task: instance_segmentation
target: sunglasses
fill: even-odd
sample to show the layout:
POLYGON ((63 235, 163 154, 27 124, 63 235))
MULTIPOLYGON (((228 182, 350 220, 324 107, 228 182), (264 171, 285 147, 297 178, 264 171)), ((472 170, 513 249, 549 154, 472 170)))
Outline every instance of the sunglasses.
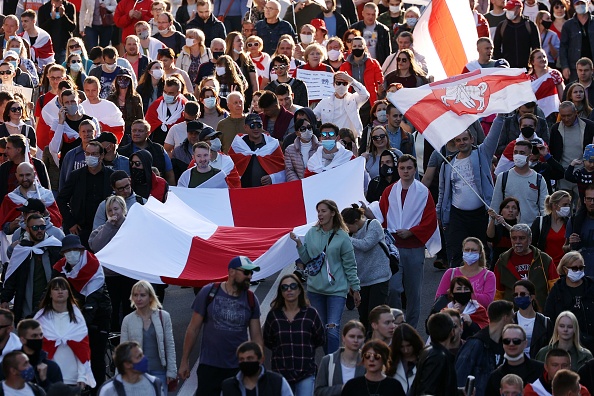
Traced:
POLYGON ((366 360, 370 360, 372 356, 374 359, 375 360, 380 360, 382 359, 381 355, 377 353, 372 353, 368 352, 364 354, 363 357, 366 360))
POLYGON ((324 137, 335 137, 336 135, 335 131, 324 131, 326 132, 321 132, 321 136, 324 137))
POLYGON ((37 231, 42 230, 42 231, 46 230, 46 225, 44 224, 42 225, 35 225, 31 226, 31 228, 33 231, 37 231))
POLYGON ((522 297, 529 296, 530 294, 525 292, 521 292, 519 293, 513 293, 513 297, 522 297))
POLYGON ((409 61, 408 58, 397 58, 397 61, 401 63, 405 63, 409 61))
POLYGON ((387 135, 385 134, 379 134, 381 135, 372 136, 372 140, 377 141, 379 141, 385 139, 387 135))
POLYGON ((248 48, 255 47, 259 47, 259 43, 255 42, 249 42, 251 43, 247 43, 246 45, 248 48))
POLYGON ((237 270, 241 271, 246 276, 250 276, 254 273, 252 272, 254 271, 245 269, 237 268, 237 270))
POLYGON ((250 129, 258 129, 262 128, 263 124, 260 122, 254 122, 249 124, 250 129))
POLYGON ((583 265, 579 266, 573 267, 565 267, 569 270, 570 270, 574 272, 583 271, 585 268, 585 266, 583 265))
POLYGON ((140 161, 134 161, 130 160, 130 166, 133 166, 138 167, 142 166, 142 162, 140 161))
POLYGON ((313 130, 312 126, 310 125, 306 126, 301 126, 299 129, 300 132, 305 132, 307 130, 313 130))
POLYGON ((297 290, 298 288, 298 284, 296 283, 293 283, 289 284, 282 284, 281 286, 281 290, 284 292, 288 291, 289 289, 292 290, 297 290))
POLYGON ((344 81, 337 81, 336 80, 335 85, 339 86, 343 85, 344 86, 348 86, 349 83, 344 81))
POLYGON ((71 64, 82 63, 82 61, 80 60, 71 60, 70 62, 71 64))
POLYGON ((0 71, 0 75, 10 75, 13 73, 9 70, 5 70, 7 71, 0 71))
POLYGON ((82 47, 78 44, 75 44, 67 46, 72 50, 73 49, 80 48, 82 47))
POLYGON ((284 65, 277 65, 272 67, 273 70, 282 70, 286 68, 288 66, 283 64, 284 65))
POLYGON ((11 324, 7 325, 0 325, 0 329, 4 329, 9 327, 13 325, 11 324))
POLYGON ((502 340, 502 341, 504 345, 509 345, 513 343, 513 345, 520 345, 523 341, 522 339, 516 338, 512 339, 506 338, 502 340))
POLYGON ((10 111, 14 113, 21 112, 22 112, 22 107, 13 107, 9 109, 11 110, 10 111))

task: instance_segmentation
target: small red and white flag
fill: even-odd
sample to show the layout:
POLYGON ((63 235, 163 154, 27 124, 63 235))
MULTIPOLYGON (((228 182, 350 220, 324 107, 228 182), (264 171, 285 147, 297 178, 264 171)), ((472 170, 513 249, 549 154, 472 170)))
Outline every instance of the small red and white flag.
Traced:
POLYGON ((255 280, 270 276, 294 262, 298 257, 294 242, 287 235, 292 231, 302 237, 317 219, 316 204, 323 199, 333 199, 341 209, 364 199, 364 158, 358 158, 339 167, 305 179, 262 187, 241 189, 172 188, 165 205, 151 198, 144 206, 133 204, 124 223, 116 235, 106 247, 97 253, 97 257, 102 265, 123 275, 152 282, 192 286, 199 286, 226 278, 228 262, 235 256, 247 256, 262 269, 253 275, 255 280))
POLYGON ((459 0, 433 0, 427 7, 417 23, 413 32, 414 44, 415 51, 424 56, 430 73, 437 81, 459 74, 468 62, 479 57, 476 47, 478 36, 473 15, 467 3, 459 0))
POLYGON ((433 147, 439 149, 451 139, 463 132, 470 124, 482 117, 497 113, 509 113, 521 105, 536 100, 530 84, 530 80, 523 69, 495 68, 477 70, 416 88, 409 89, 405 88, 393 93, 388 94, 388 98, 404 115, 433 147))
POLYGON ((542 76, 531 83, 537 100, 538 107, 543 111, 545 116, 549 116, 551 113, 558 112, 560 102, 556 85, 553 76, 549 73, 547 73, 542 76))

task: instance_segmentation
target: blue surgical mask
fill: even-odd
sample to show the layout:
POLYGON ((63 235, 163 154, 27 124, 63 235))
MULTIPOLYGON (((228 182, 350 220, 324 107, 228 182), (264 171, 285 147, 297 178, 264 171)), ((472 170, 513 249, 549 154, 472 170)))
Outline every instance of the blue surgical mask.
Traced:
POLYGON ((20 374, 23 379, 28 382, 30 382, 34 380, 35 378, 35 369, 31 366, 30 365, 27 369, 20 371, 20 374))
POLYGON ((531 303, 530 296, 517 296, 519 297, 514 297, 514 302, 517 307, 521 309, 525 309, 529 307, 531 303))
POLYGON ((16 61, 9 61, 8 63, 12 65, 14 70, 15 70, 15 72, 18 67, 18 62, 16 61))
POLYGON ((163 93, 163 98, 166 104, 173 104, 175 101, 176 97, 172 95, 164 94, 163 93))
POLYGON ((137 371, 142 373, 146 373, 148 372, 149 364, 148 358, 146 356, 142 356, 144 357, 138 362, 133 364, 133 369, 137 371))
POLYGON ((480 255, 478 252, 463 252, 463 261, 468 265, 472 265, 476 263, 479 259, 480 255))
POLYGON ((324 149, 325 149, 328 151, 329 151, 333 150, 336 145, 336 141, 334 140, 322 140, 321 143, 324 149))

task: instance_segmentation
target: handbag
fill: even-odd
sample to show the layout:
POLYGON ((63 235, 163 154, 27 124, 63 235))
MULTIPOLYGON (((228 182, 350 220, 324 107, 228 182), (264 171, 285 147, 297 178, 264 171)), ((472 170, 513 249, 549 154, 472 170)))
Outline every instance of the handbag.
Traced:
POLYGON ((102 26, 114 26, 114 18, 113 13, 108 10, 104 7, 99 7, 100 15, 102 23, 102 26))
POLYGON ((308 276, 316 276, 320 272, 322 267, 326 261, 326 250, 334 236, 336 231, 334 231, 330 237, 326 245, 323 250, 320 254, 313 258, 305 264, 304 273, 308 276))
MULTIPOLYGON (((163 338, 165 355, 166 365, 167 366, 168 359, 167 354, 167 347, 165 333, 165 329, 162 315, 162 311, 163 310, 159 309, 159 315, 161 323, 163 330, 163 338)), ((177 390, 178 384, 179 381, 177 377, 175 379, 171 381, 167 384, 168 390, 168 392, 173 392, 177 390)))

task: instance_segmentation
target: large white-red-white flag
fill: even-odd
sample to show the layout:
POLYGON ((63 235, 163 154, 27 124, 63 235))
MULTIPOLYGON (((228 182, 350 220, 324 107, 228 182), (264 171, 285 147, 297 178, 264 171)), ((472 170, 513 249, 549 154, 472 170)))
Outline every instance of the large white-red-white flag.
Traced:
POLYGON ((532 88, 536 96, 538 107, 543 111, 545 116, 548 116, 552 113, 557 112, 560 104, 557 88, 553 78, 550 73, 545 73, 544 75, 532 82, 532 88))
POLYGON ((316 204, 323 199, 333 199, 341 209, 364 199, 363 187, 364 179, 364 159, 359 158, 341 166, 306 179, 269 186, 245 189, 193 189, 173 188, 165 205, 151 198, 144 206, 133 204, 124 223, 116 235, 106 247, 96 254, 102 265, 121 274, 137 279, 145 279, 153 282, 192 286, 200 286, 210 282, 225 279, 227 275, 227 265, 231 258, 240 255, 247 256, 261 267, 261 271, 253 275, 255 280, 270 276, 295 261, 298 257, 294 242, 287 235, 292 231, 302 237, 317 219, 316 204))
POLYGON ((425 57, 430 74, 434 76, 436 81, 460 74, 467 63, 479 57, 476 47, 478 36, 473 15, 467 2, 458 0, 433 0, 427 7, 417 23, 413 32, 414 44, 415 51, 425 57))
POLYGON ((509 113, 521 105, 536 100, 529 78, 523 69, 489 68, 478 70, 412 89, 402 89, 394 93, 388 94, 388 98, 404 115, 433 147, 439 149, 451 139, 463 132, 470 124, 482 117, 497 113, 509 113))

